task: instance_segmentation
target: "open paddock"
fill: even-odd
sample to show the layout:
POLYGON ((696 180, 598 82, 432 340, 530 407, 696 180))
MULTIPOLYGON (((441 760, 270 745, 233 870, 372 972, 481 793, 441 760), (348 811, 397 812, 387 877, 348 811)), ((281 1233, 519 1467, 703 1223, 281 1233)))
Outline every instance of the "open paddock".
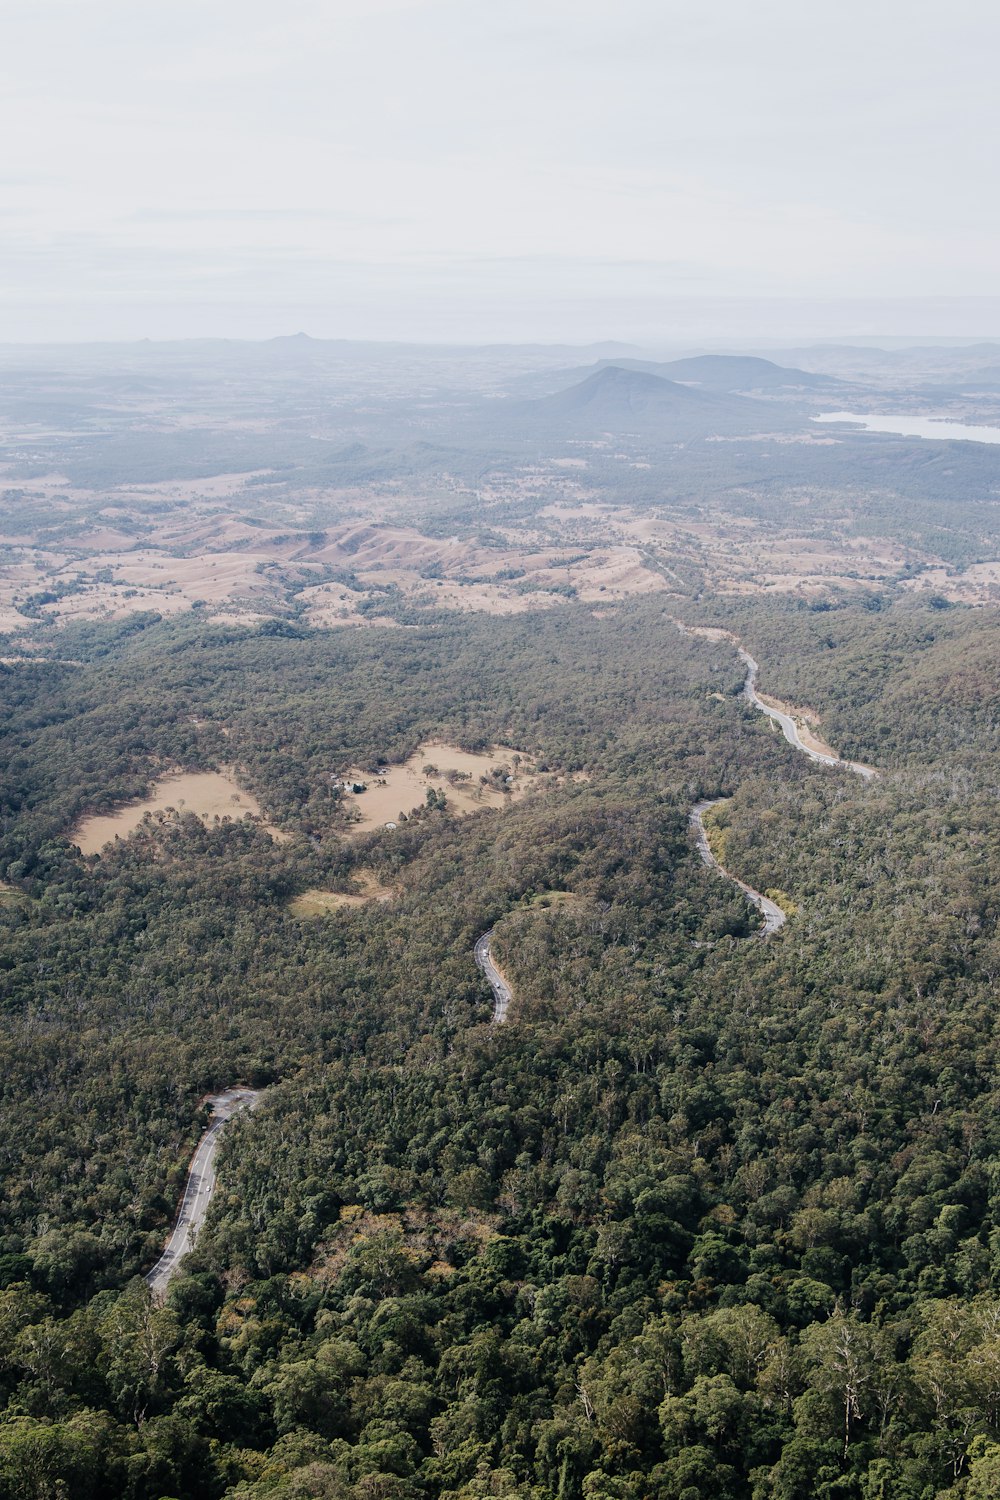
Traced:
MULTIPOLYGON (((176 770, 167 772, 156 781, 149 796, 109 814, 96 814, 84 819, 69 836, 85 855, 95 855, 117 838, 126 838, 138 827, 146 813, 193 813, 207 823, 217 817, 238 820, 250 817, 263 821, 264 815, 256 798, 234 780, 231 774, 222 771, 186 772, 176 770)), ((288 837, 264 823, 272 837, 280 840, 288 837)))
POLYGON ((349 892, 338 892, 314 888, 306 890, 292 900, 289 906, 290 913, 299 919, 310 919, 327 915, 339 910, 360 908, 372 904, 384 904, 390 901, 394 893, 391 888, 381 885, 372 871, 361 871, 356 874, 355 883, 360 889, 349 892))
POLYGON ((427 741, 402 764, 381 767, 375 775, 354 769, 347 773, 344 780, 367 785, 364 793, 347 792, 346 803, 353 817, 346 831, 352 835, 361 835, 395 821, 426 803, 428 792, 444 793, 447 811, 462 816, 489 808, 502 808, 535 786, 534 763, 529 755, 501 745, 486 753, 472 753, 444 743, 427 741), (485 786, 480 779, 489 778, 485 786))

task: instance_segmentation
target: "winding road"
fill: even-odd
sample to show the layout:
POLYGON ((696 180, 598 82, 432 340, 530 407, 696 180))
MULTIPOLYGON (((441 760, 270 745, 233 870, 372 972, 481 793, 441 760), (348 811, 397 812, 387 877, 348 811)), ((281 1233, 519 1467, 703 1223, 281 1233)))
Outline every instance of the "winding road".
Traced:
POLYGON ((494 998, 494 1010, 491 1023, 497 1025, 505 1023, 512 994, 509 986, 492 960, 491 947, 492 929, 479 938, 475 945, 474 951, 475 961, 487 980, 492 990, 494 998))
MULTIPOLYGON (((866 780, 872 780, 879 774, 875 768, 840 758, 830 751, 808 743, 802 738, 796 719, 785 706, 767 702, 758 695, 756 684, 760 668, 757 662, 730 631, 714 627, 689 627, 675 617, 670 617, 682 634, 702 636, 714 640, 725 638, 733 644, 746 668, 746 676, 742 691, 743 695, 752 706, 779 725, 785 738, 793 747, 820 764, 851 771, 866 780)), ((705 812, 725 799, 703 799, 692 806, 689 818, 702 861, 736 885, 763 914, 765 923, 757 936, 765 938, 779 930, 786 922, 786 915, 777 904, 739 879, 721 865, 712 852, 703 820, 705 812)))
POLYGON ((733 645, 746 668, 742 695, 753 707, 779 725, 786 740, 795 748, 818 763, 851 771, 866 780, 874 779, 880 774, 875 768, 839 757, 828 748, 810 744, 803 739, 793 713, 788 711, 788 706, 779 702, 769 703, 758 694, 756 686, 760 668, 758 663, 744 647, 734 633, 723 627, 689 626, 672 614, 670 619, 682 635, 699 637, 715 641, 725 639, 733 645))
MULTIPOLYGON (((675 617, 670 617, 683 635, 705 635, 711 639, 726 638, 732 642, 747 670, 742 692, 747 701, 756 709, 778 724, 786 740, 795 748, 817 763, 851 771, 865 780, 872 780, 880 774, 875 768, 839 757, 803 740, 795 717, 782 706, 767 702, 759 696, 756 686, 760 668, 757 662, 730 631, 721 629, 687 626, 675 617)), ((700 799, 690 810, 689 819, 700 855, 704 863, 735 884, 762 914, 765 922, 755 937, 764 939, 779 931, 787 922, 787 915, 776 903, 725 869, 713 854, 704 824, 704 814, 726 798, 700 799)), ((512 994, 509 986, 493 962, 491 952, 492 930, 479 937, 474 950, 475 961, 489 983, 494 995, 493 1025, 503 1024, 506 1020, 512 994)))
POLYGON ((727 798, 703 799, 693 805, 688 818, 695 832, 698 850, 704 863, 718 872, 738 887, 761 912, 764 918, 764 924, 755 937, 766 938, 781 928, 787 920, 786 914, 776 903, 735 876, 721 865, 712 852, 703 820, 704 814, 727 798))
POLYGON ((220 1137, 227 1123, 238 1113, 255 1107, 260 1097, 259 1091, 235 1087, 207 1099, 213 1110, 212 1120, 200 1140, 191 1160, 184 1192, 172 1232, 163 1253, 145 1279, 155 1298, 163 1297, 184 1256, 192 1249, 205 1218, 216 1184, 214 1161, 220 1137))
POLYGON ((738 655, 748 669, 742 693, 752 705, 779 725, 787 741, 814 761, 826 765, 850 770, 868 781, 879 775, 875 769, 863 764, 843 759, 832 753, 826 753, 806 743, 801 737, 799 729, 794 717, 779 707, 762 700, 755 689, 760 668, 757 662, 743 647, 737 644, 738 655))

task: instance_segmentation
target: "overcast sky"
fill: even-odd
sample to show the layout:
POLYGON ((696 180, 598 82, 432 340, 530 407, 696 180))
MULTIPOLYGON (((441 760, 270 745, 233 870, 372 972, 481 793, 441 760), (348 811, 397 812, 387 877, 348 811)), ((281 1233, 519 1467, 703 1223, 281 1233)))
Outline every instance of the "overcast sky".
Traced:
POLYGON ((1000 123, 1000 11, 983 0, 836 0, 416 0, 2 0, 0 25, 0 340, 272 335, 304 329, 319 336, 479 339, 663 339, 749 333, 1000 333, 1000 208, 995 162, 1000 123))

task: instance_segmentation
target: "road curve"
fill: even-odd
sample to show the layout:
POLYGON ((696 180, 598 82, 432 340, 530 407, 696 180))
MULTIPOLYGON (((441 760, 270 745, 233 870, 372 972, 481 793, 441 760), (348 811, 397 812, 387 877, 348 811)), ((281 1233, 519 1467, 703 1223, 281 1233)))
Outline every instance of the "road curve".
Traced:
POLYGON ((869 781, 880 775, 875 768, 845 759, 815 748, 802 739, 794 717, 776 705, 768 703, 757 694, 756 683, 760 668, 758 663, 742 645, 734 632, 722 627, 689 626, 675 616, 668 616, 682 635, 700 637, 712 640, 726 639, 733 645, 746 668, 746 674, 742 694, 751 705, 779 725, 786 740, 794 747, 817 763, 849 770, 869 781))
MULTIPOLYGON (((689 626, 674 616, 670 616, 680 633, 687 636, 699 636, 714 640, 726 639, 734 645, 747 671, 741 693, 752 706, 778 724, 785 738, 792 746, 820 764, 850 770, 866 780, 872 780, 880 774, 873 767, 844 759, 816 748, 803 740, 793 716, 777 706, 767 703, 755 691, 760 666, 731 631, 720 627, 689 626)), ((779 930, 786 922, 786 915, 778 905, 733 875, 721 865, 712 852, 703 821, 704 814, 724 798, 700 800, 691 808, 689 818, 703 862, 737 885, 764 916, 764 925, 758 936, 764 939, 779 930)))
POLYGON ((216 1184, 214 1161, 220 1137, 228 1121, 236 1114, 255 1107, 260 1097, 259 1091, 235 1087, 209 1098, 213 1111, 211 1122, 203 1134, 191 1159, 184 1191, 172 1232, 163 1253, 145 1279, 155 1297, 162 1298, 183 1257, 191 1250, 204 1221, 216 1184))
POLYGON ((764 918, 764 925, 756 936, 765 939, 781 928, 787 920, 786 913, 774 902, 733 875, 721 865, 712 852, 703 820, 704 814, 726 798, 703 799, 693 805, 689 815, 689 820, 695 833, 698 850, 703 862, 736 885, 761 912, 764 918))
POLYGON ((786 740, 797 749, 818 763, 850 770, 867 780, 877 777, 877 771, 872 767, 817 750, 803 741, 794 718, 782 710, 762 700, 755 689, 760 665, 742 646, 737 645, 738 655, 748 670, 743 688, 743 695, 757 709, 778 724, 786 740))
POLYGON ((494 998, 494 1008, 491 1024, 503 1024, 507 1019, 507 1013, 512 997, 512 992, 492 960, 491 947, 492 929, 479 938, 475 944, 474 953, 476 963, 486 978, 492 990, 494 998))

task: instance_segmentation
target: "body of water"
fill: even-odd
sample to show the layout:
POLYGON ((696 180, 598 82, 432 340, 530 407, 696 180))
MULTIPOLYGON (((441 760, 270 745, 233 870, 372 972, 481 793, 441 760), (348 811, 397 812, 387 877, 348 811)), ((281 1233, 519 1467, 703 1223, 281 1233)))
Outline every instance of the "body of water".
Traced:
POLYGON ((993 444, 1000 444, 1000 427, 965 425, 956 421, 925 416, 898 414, 875 415, 844 412, 831 412, 818 415, 812 420, 822 423, 852 423, 863 427, 868 431, 941 440, 962 440, 993 444))

